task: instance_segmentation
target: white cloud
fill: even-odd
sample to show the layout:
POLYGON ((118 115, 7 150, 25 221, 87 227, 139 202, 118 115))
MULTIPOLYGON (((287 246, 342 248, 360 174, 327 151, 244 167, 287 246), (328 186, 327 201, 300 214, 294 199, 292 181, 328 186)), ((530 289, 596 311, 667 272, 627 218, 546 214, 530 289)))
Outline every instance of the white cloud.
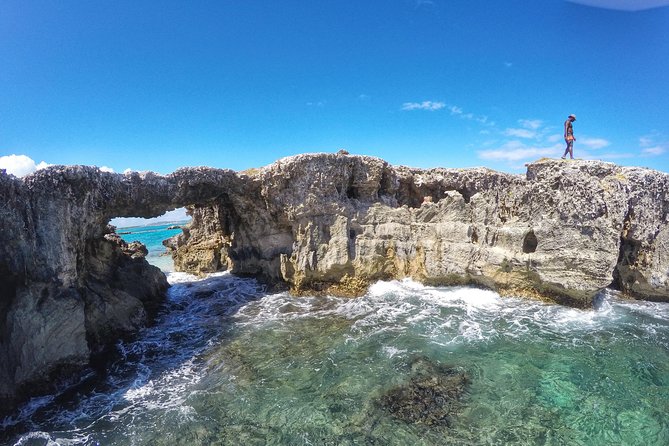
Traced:
POLYGON ((524 128, 528 129, 535 130, 539 129, 542 125, 544 121, 537 119, 531 120, 525 119, 521 119, 517 122, 524 128))
POLYGON ((507 68, 511 68, 513 65, 513 63, 511 62, 504 62, 505 67, 507 68))
POLYGON ((34 160, 25 155, 17 155, 13 154, 0 157, 0 169, 5 169, 8 173, 19 177, 23 177, 41 169, 45 168, 49 166, 46 162, 42 161, 37 165, 34 160))
POLYGON ((642 153, 645 155, 654 156, 658 156, 664 154, 667 150, 663 147, 659 146, 655 146, 653 147, 649 147, 642 150, 642 153))
POLYGON ((555 134, 547 137, 546 140, 547 141, 551 143, 556 143, 554 142, 560 141, 564 139, 564 136, 560 134, 555 134))
POLYGON ((460 108, 456 106, 453 105, 448 107, 452 115, 461 115, 463 112, 464 111, 460 108))
POLYGON ((182 222, 190 219, 191 217, 186 214, 185 208, 179 208, 168 212, 158 217, 152 218, 124 217, 118 217, 111 220, 110 223, 118 228, 124 228, 138 226, 146 226, 161 223, 182 222))
POLYGON ((647 147, 652 145, 653 143, 653 138, 649 136, 639 137, 639 143, 641 147, 647 147))
POLYGON ((507 136, 523 138, 536 138, 537 134, 535 131, 532 131, 527 129, 507 128, 504 133, 507 136))
POLYGON ((571 2, 599 8, 629 11, 637 11, 660 7, 669 5, 669 0, 567 0, 571 2))
POLYGON ((641 154, 644 156, 658 156, 663 154, 667 152, 667 148, 669 147, 669 143, 663 142, 658 143, 657 140, 660 139, 664 139, 662 135, 657 132, 653 132, 653 134, 644 136, 639 138, 639 144, 641 149, 642 147, 641 154))
POLYGON ((442 102, 424 101, 419 103, 417 102, 407 102, 402 105, 402 110, 408 111, 413 110, 422 110, 435 111, 444 108, 446 105, 442 102))
POLYGON ((579 138, 577 141, 578 145, 582 145, 591 149, 600 149, 609 146, 610 142, 608 140, 601 138, 579 138))
POLYGON ((555 156, 562 153, 559 145, 546 147, 526 146, 520 141, 513 140, 504 144, 498 149, 478 151, 478 155, 481 159, 498 161, 515 162, 522 160, 532 160, 540 157, 555 156))

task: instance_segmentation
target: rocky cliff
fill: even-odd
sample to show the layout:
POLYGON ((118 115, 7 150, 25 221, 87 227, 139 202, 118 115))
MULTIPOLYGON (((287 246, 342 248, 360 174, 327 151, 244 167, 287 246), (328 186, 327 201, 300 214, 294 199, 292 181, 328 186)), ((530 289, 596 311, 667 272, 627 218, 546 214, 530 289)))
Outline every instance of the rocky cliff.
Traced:
POLYGON ((124 243, 107 224, 115 216, 154 217, 176 207, 209 199, 228 189, 228 179, 238 179, 234 172, 211 169, 183 169, 165 178, 151 173, 122 175, 102 172, 95 168, 80 166, 56 166, 38 172, 22 180, 0 172, 0 409, 8 409, 21 398, 40 391, 59 378, 87 365, 93 355, 118 339, 137 330, 161 301, 168 286, 163 272, 144 261, 144 246, 124 243))
POLYGON ((343 294, 357 294, 373 280, 410 277, 429 284, 479 284, 508 294, 536 296, 579 307, 588 307, 597 291, 612 284, 634 297, 655 300, 669 300, 668 212, 669 208, 669 175, 648 169, 623 167, 595 161, 542 160, 529 165, 526 176, 511 175, 484 169, 437 169, 423 170, 392 166, 377 158, 331 154, 293 156, 241 176, 243 194, 228 191, 208 205, 192 207, 193 221, 184 233, 169 242, 177 268, 197 273, 228 269, 237 274, 261 275, 271 283, 286 283, 295 293, 321 291, 343 294))
POLYGON ((105 173, 89 166, 51 167, 21 180, 0 172, 0 400, 4 407, 35 391, 55 377, 87 365, 92 355, 109 343, 136 330, 163 298, 167 284, 161 272, 144 261, 141 247, 123 243, 108 226, 110 218, 122 216, 154 217, 176 207, 189 206, 194 221, 169 243, 177 269, 199 273, 227 269, 234 273, 258 276, 272 284, 291 288, 295 293, 316 292, 359 294, 373 280, 411 277, 429 284, 475 283, 509 294, 537 296, 580 307, 588 306, 597 290, 613 284, 635 298, 669 301, 669 174, 593 161, 542 160, 529 165, 525 177, 482 169, 415 169, 393 166, 377 158, 336 154, 319 154, 288 157, 263 168, 243 173, 209 168, 183 168, 170 175, 105 173))

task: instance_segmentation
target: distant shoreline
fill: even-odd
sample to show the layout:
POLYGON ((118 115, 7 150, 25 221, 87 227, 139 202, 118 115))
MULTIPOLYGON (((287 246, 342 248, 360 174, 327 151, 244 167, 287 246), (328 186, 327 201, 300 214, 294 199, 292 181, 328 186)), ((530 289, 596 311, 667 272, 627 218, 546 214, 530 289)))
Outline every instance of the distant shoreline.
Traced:
POLYGON ((162 226, 177 225, 182 226, 188 223, 192 220, 190 219, 186 220, 182 220, 174 221, 170 220, 155 222, 150 222, 144 225, 120 226, 113 225, 116 227, 117 231, 121 229, 125 230, 129 229, 138 228, 143 228, 155 226, 162 226))

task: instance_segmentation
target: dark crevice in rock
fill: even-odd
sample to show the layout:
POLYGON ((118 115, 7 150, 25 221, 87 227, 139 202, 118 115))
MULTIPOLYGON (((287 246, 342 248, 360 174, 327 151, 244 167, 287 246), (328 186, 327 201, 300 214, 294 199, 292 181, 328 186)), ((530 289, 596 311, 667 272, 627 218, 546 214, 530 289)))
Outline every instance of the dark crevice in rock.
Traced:
POLYGON ((634 211, 630 208, 624 217, 620 239, 619 255, 613 273, 613 280, 611 287, 625 293, 629 293, 632 284, 639 279, 643 280, 635 269, 641 247, 641 241, 633 239, 628 236, 634 217, 634 211))
POLYGON ((379 198, 384 196, 393 195, 393 182, 392 177, 387 166, 383 170, 381 178, 379 185, 378 194, 377 192, 379 198))
MULTIPOLYGON (((4 266, 0 265, 0 318, 4 315, 9 307, 10 307, 16 296, 17 284, 20 280, 16 275, 9 273, 4 266)), ((0 330, 0 342, 2 339, 3 330, 0 330)))
POLYGON ((522 247, 523 253, 530 254, 528 253, 533 253, 536 251, 538 244, 538 240, 533 230, 531 230, 524 236, 523 243, 522 247))
POLYGON ((469 203, 473 194, 471 191, 465 188, 459 188, 461 189, 456 189, 457 192, 461 194, 465 202, 465 203, 469 203))
POLYGON ((358 199, 359 197, 359 193, 358 188, 353 185, 353 178, 351 178, 350 183, 347 188, 346 191, 346 196, 350 199, 358 199))
POLYGON ((477 230, 475 227, 471 227, 469 231, 470 241, 474 244, 478 244, 479 240, 479 238, 477 230))

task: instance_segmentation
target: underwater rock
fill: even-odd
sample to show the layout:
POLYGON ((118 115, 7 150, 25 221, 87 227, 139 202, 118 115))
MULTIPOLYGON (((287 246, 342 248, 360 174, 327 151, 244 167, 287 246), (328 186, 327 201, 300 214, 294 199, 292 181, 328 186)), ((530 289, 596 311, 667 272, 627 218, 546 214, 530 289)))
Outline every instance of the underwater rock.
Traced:
POLYGON ((411 366, 411 376, 406 383, 388 390, 378 401, 379 407, 396 419, 409 423, 418 423, 433 426, 450 426, 454 417, 462 407, 462 401, 466 393, 469 383, 469 377, 460 369, 447 367, 433 362, 426 358, 419 358, 414 360, 411 366))

